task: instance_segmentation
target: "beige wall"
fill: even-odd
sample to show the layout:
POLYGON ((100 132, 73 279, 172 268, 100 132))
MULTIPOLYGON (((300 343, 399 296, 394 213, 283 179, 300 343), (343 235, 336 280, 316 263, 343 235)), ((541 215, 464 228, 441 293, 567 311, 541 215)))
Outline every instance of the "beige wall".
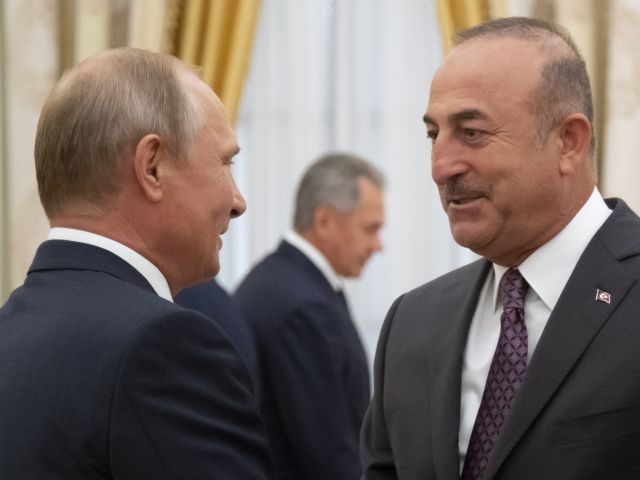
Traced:
POLYGON ((113 46, 129 45, 158 50, 166 47, 167 41, 164 37, 177 11, 176 0, 2 0, 0 5, 5 44, 2 59, 6 82, 4 86, 1 121, 4 120, 6 136, 0 146, 0 295, 1 304, 11 290, 22 283, 36 249, 47 235, 48 225, 38 199, 33 156, 33 146, 39 110, 62 69, 69 67, 86 57, 113 46))
POLYGON ((606 139, 601 184, 604 195, 622 197, 636 212, 640 212, 640 162, 637 157, 640 150, 640 68, 640 3, 636 0, 610 0, 610 13, 607 86, 607 110, 606 139))
POLYGON ((48 226, 38 200, 33 157, 33 143, 39 110, 57 75, 56 26, 56 12, 57 2, 53 0, 6 0, 3 5, 4 11, 5 47, 4 66, 6 78, 4 110, 5 114, 5 147, 3 184, 6 189, 5 220, 3 224, 3 236, 6 240, 4 261, 2 265, 5 281, 2 294, 4 299, 10 289, 21 284, 37 246, 45 238, 48 226))
MULTIPOLYGON (((5 170, 6 165, 3 159, 6 157, 5 150, 5 128, 6 124, 5 119, 5 90, 4 62, 0 62, 0 302, 4 297, 4 293, 8 286, 8 270, 4 267, 8 260, 8 253, 5 236, 8 232, 7 217, 5 211, 6 204, 5 195, 7 191, 6 181, 7 177, 5 170)), ((4 25, 4 3, 0 2, 0 58, 5 58, 4 25)))

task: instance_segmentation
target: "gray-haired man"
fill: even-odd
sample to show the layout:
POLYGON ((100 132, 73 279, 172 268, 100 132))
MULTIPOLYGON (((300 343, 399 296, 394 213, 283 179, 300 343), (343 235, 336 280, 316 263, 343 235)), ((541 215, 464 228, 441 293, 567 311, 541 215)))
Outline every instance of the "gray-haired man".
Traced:
POLYGON ((312 165, 302 178, 297 194, 293 231, 288 232, 277 250, 255 266, 240 286, 235 297, 248 320, 255 337, 259 364, 261 408, 274 457, 278 479, 324 480, 329 479, 356 480, 360 474, 357 443, 361 422, 369 400, 369 377, 366 357, 342 293, 342 277, 358 277, 370 256, 381 249, 378 233, 384 222, 382 191, 383 175, 365 161, 351 155, 333 154, 322 158, 312 165))

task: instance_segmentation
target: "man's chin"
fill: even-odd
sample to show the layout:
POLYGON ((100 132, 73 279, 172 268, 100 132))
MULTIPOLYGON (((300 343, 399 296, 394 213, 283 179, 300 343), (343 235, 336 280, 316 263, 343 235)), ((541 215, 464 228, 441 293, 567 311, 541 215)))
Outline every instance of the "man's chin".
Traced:
POLYGON ((485 243, 485 234, 479 228, 469 228, 472 226, 466 225, 461 225, 455 226, 451 225, 451 230, 454 241, 461 246, 469 249, 477 253, 477 250, 481 250, 485 243))
POLYGON ((220 267, 219 263, 216 263, 213 267, 209 273, 208 278, 209 276, 208 280, 210 280, 217 276, 220 271, 220 267))
POLYGON ((218 261, 214 262, 207 269, 201 272, 201 278, 194 283, 203 283, 212 280, 216 277, 220 270, 220 266, 218 261))
POLYGON ((355 279, 360 277, 362 273, 364 266, 364 265, 360 266, 355 266, 347 271, 347 272, 341 274, 341 276, 351 279, 355 279))

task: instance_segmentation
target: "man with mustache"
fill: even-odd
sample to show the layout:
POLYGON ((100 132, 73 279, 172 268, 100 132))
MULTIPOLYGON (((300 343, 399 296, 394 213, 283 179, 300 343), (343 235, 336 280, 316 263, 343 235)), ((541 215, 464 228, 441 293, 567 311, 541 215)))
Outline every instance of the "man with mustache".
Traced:
POLYGON ((394 301, 382 329, 376 355, 373 399, 365 419, 360 443, 365 480, 542 479, 640 478, 640 371, 637 367, 637 340, 640 335, 640 220, 620 199, 603 200, 596 187, 592 100, 585 64, 569 35, 558 26, 526 17, 493 20, 457 34, 456 44, 433 78, 425 121, 427 133, 432 142, 432 176, 438 187, 454 240, 484 258, 415 289, 394 301))
POLYGON ((36 173, 41 201, 51 226, 49 238, 40 246, 23 285, 14 292, 0 311, 0 477, 8 479, 256 479, 267 479, 270 467, 269 455, 246 367, 220 327, 211 318, 175 305, 172 298, 185 287, 212 277, 219 271, 220 238, 233 218, 243 214, 246 205, 234 182, 229 165, 240 148, 221 102, 212 90, 176 58, 142 50, 125 48, 105 52, 74 67, 60 80, 43 106, 35 141, 36 173))

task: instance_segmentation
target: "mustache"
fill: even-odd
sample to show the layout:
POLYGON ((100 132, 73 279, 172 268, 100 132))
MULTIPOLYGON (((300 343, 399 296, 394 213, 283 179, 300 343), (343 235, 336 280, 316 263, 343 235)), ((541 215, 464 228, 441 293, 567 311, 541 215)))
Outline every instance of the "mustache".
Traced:
POLYGON ((479 185, 461 178, 455 177, 450 179, 446 184, 442 194, 443 199, 447 202, 462 199, 486 197, 491 200, 492 196, 492 192, 490 187, 483 185, 479 185))

